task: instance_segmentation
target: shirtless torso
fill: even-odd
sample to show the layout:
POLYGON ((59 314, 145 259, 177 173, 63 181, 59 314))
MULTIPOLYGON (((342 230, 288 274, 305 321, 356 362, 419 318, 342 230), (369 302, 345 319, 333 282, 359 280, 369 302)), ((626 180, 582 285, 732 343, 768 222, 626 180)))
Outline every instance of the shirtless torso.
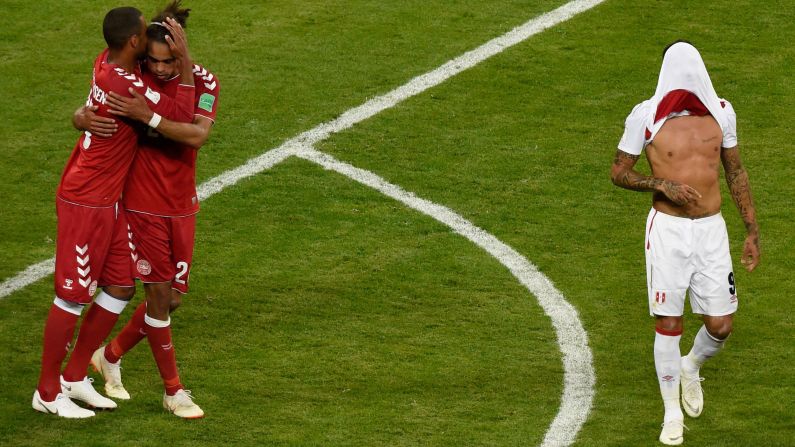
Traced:
POLYGON ((722 133, 720 127, 712 117, 708 116, 681 116, 667 119, 655 138, 646 148, 646 154, 652 170, 652 176, 692 187, 699 194, 692 200, 680 205, 668 198, 664 192, 656 191, 653 195, 653 204, 654 208, 667 214, 683 217, 700 218, 716 214, 720 211, 721 199, 719 180, 721 161, 721 147, 722 133))

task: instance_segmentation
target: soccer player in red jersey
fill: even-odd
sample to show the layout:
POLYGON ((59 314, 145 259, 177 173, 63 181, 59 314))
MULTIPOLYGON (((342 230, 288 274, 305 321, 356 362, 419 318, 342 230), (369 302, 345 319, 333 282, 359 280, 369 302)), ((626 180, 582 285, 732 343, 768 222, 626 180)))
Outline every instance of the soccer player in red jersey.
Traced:
MULTIPOLYGON (((170 328, 170 314, 181 302, 181 295, 187 292, 194 245, 195 216, 199 209, 195 181, 196 153, 208 137, 216 115, 220 85, 214 75, 198 65, 192 67, 196 87, 193 123, 183 123, 162 119, 157 127, 140 135, 138 152, 124 189, 123 204, 133 237, 133 259, 137 276, 144 284, 146 299, 136 310, 130 321, 115 339, 93 354, 92 363, 104 377, 106 395, 121 399, 130 399, 122 384, 120 374, 120 358, 146 335, 165 386, 164 407, 178 416, 185 418, 199 418, 204 414, 181 384, 177 370, 170 328)), ((178 86, 179 62, 167 44, 168 29, 162 26, 167 17, 173 17, 184 27, 189 11, 180 7, 181 1, 172 2, 154 19, 147 29, 148 51, 143 78, 164 94, 171 95, 178 86)), ((107 99, 114 114, 149 123, 154 113, 141 95, 134 93, 132 99, 113 94, 107 99)), ((109 121, 93 117, 90 111, 84 111, 79 127, 111 125, 109 121)))
MULTIPOLYGON (((55 299, 50 309, 44 330, 41 374, 32 401, 33 408, 42 412, 69 418, 93 417, 94 412, 77 406, 71 399, 81 400, 96 408, 115 408, 116 404, 95 391, 85 374, 92 355, 112 329, 126 303, 134 293, 126 219, 118 208, 124 182, 137 148, 137 137, 130 121, 120 121, 116 132, 109 138, 96 137, 89 131, 81 135, 64 170, 57 192, 56 203, 58 222, 55 274, 55 299), (98 286, 102 289, 82 322, 75 348, 61 377, 61 368, 83 307, 91 301, 98 286)), ((141 79, 136 60, 146 49, 146 24, 139 10, 123 6, 109 11, 103 20, 103 34, 109 47, 96 58, 88 104, 96 107, 98 115, 109 116, 107 101, 110 92, 127 95, 131 89, 144 97, 148 105, 158 113, 176 120, 192 119, 192 104, 194 95, 193 74, 190 67, 180 74, 186 85, 179 85, 173 100, 148 88, 141 79)), ((182 29, 175 29, 174 40, 169 41, 176 56, 190 64, 182 29)))

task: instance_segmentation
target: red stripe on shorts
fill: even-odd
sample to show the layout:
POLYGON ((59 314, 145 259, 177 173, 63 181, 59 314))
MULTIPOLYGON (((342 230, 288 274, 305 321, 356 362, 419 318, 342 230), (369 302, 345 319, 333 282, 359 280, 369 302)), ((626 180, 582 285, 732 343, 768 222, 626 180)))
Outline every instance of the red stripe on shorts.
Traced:
POLYGON ((647 238, 647 244, 646 249, 649 249, 650 247, 650 234, 653 227, 654 219, 655 219, 658 212, 655 208, 655 212, 650 223, 647 238))

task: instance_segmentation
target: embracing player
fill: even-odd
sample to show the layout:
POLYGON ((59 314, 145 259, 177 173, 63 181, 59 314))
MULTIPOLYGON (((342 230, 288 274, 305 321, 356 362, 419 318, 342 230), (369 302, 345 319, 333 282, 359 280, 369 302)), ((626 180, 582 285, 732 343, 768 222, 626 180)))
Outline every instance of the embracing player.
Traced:
MULTIPOLYGON (((200 418, 205 414, 193 401, 189 392, 184 390, 178 374, 170 327, 170 313, 181 304, 181 294, 187 293, 193 254, 196 214, 199 210, 195 181, 196 162, 198 150, 208 138, 216 116, 220 86, 216 77, 201 66, 195 64, 192 69, 196 88, 192 123, 181 123, 159 117, 140 94, 133 92, 133 99, 112 93, 108 99, 112 113, 148 124, 150 129, 139 134, 139 150, 128 177, 123 196, 123 206, 134 239, 132 243, 135 274, 144 284, 146 301, 137 308, 128 324, 107 346, 97 349, 91 360, 105 380, 106 395, 120 399, 129 399, 130 395, 122 385, 120 370, 120 358, 146 336, 165 386, 164 407, 176 415, 185 418, 200 418)), ((181 1, 172 1, 147 27, 148 44, 147 55, 142 77, 161 93, 171 95, 179 86, 180 62, 167 44, 170 32, 164 25, 167 19, 174 19, 184 28, 190 10, 181 8, 181 1)), ((103 128, 112 133, 113 120, 96 117, 84 110, 76 126, 83 128, 103 128)))
POLYGON ((698 417, 703 409, 701 366, 720 351, 731 332, 733 315, 739 306, 725 222, 721 214, 720 167, 722 162, 729 189, 747 229, 741 263, 751 272, 758 264, 760 255, 758 227, 747 174, 740 160, 736 131, 736 117, 730 102, 717 96, 699 52, 690 43, 679 41, 666 48, 655 94, 652 98, 637 105, 628 116, 611 171, 613 183, 627 189, 653 192, 653 205, 647 217, 645 245, 649 308, 656 321, 654 359, 665 410, 659 441, 670 446, 683 443, 684 418, 680 404, 680 382, 682 405, 689 416, 698 417), (692 349, 686 356, 680 357, 679 343, 683 330, 682 318, 686 293, 688 289, 692 311, 701 315, 704 323, 696 335, 692 349), (652 170, 652 177, 635 172, 634 167, 644 149, 652 170))
MULTIPOLYGON (((95 408, 115 408, 116 404, 95 391, 85 373, 93 353, 111 331, 119 315, 134 292, 126 218, 119 208, 119 202, 126 177, 137 148, 137 135, 130 122, 119 122, 117 132, 110 138, 95 136, 89 130, 80 136, 64 170, 56 195, 57 227, 56 261, 54 278, 56 297, 50 309, 44 330, 41 375, 31 403, 35 410, 68 418, 82 418, 94 416, 94 412, 77 406, 71 399, 80 400, 95 408), (69 361, 61 376, 61 367, 74 333, 75 326, 84 306, 91 302, 98 286, 102 289, 82 322, 76 344, 69 361)), ((147 104, 159 113, 177 120, 185 120, 191 117, 194 92, 192 70, 183 70, 180 75, 183 82, 174 92, 174 100, 164 95, 157 95, 142 81, 137 61, 146 49, 146 24, 139 10, 123 6, 109 11, 103 20, 103 33, 108 47, 96 58, 88 103, 102 116, 109 116, 107 100, 111 92, 127 96, 131 90, 146 99, 147 104)), ((176 29, 175 40, 168 42, 174 54, 186 63, 190 63, 184 40, 176 29)))

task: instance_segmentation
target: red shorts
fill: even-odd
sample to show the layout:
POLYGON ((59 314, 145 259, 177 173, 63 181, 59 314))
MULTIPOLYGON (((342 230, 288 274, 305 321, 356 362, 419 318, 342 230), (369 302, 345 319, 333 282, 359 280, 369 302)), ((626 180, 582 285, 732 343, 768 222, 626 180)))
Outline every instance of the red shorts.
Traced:
POLYGON ((187 293, 194 245, 195 225, 196 219, 195 215, 180 217, 166 217, 130 211, 125 211, 133 236, 133 244, 134 275, 145 283, 158 283, 171 281, 173 289, 181 293, 187 293))
POLYGON ((97 287, 112 286, 134 287, 130 258, 130 242, 126 220, 124 214, 117 211, 117 206, 101 207, 92 207, 79 205, 56 198, 57 230, 56 258, 54 279, 56 296, 64 300, 84 304, 91 302, 97 287))

